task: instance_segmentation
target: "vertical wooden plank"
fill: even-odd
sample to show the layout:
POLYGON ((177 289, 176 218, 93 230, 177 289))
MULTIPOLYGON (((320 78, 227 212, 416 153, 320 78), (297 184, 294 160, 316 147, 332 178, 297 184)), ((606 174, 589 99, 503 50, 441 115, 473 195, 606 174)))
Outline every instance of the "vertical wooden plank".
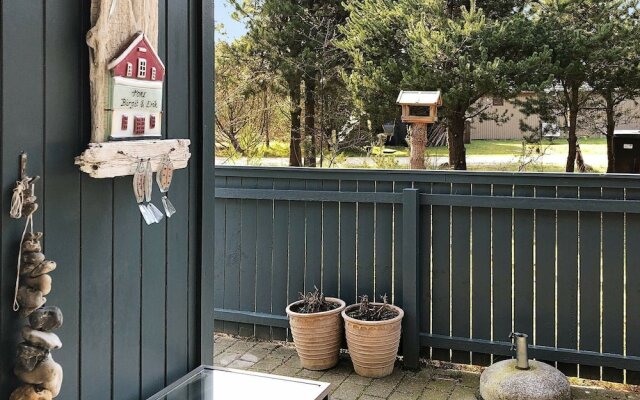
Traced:
POLYGON ((125 177, 114 179, 113 189, 115 199, 119 199, 121 204, 113 209, 113 258, 113 361, 113 399, 135 398, 139 395, 140 385, 140 365, 141 303, 139 294, 141 285, 141 273, 140 266, 141 258, 140 243, 141 225, 140 212, 134 201, 130 201, 131 191, 131 180, 125 177))
MULTIPOLYGON (((223 308, 231 310, 238 310, 240 302, 240 279, 241 245, 242 240, 241 229, 241 199, 227 199, 226 206, 226 225, 225 232, 226 236, 225 247, 225 280, 224 301, 223 308)), ((239 331, 238 323, 232 322, 224 322, 224 332, 230 334, 237 335, 239 331)), ((241 178, 233 177, 227 178, 227 187, 232 188, 242 188, 241 178)))
MULTIPOLYGON (((322 289, 327 296, 339 297, 339 261, 340 227, 339 204, 336 202, 323 202, 322 230, 322 263, 323 279, 322 289)), ((323 191, 339 191, 339 181, 331 180, 323 180, 323 191)))
POLYGON ((146 398, 161 389, 166 383, 164 378, 165 370, 165 356, 166 342, 165 338, 166 320, 166 302, 165 289, 167 284, 166 279, 165 226, 158 224, 148 226, 142 222, 142 285, 141 302, 142 306, 141 319, 142 330, 141 339, 141 397, 146 398))
MULTIPOLYGON (((241 255, 240 260, 239 311, 255 312, 256 274, 257 228, 257 200, 247 199, 241 199, 241 240, 240 247, 241 255)), ((239 335, 245 337, 253 337, 255 333, 255 328, 253 324, 249 324, 239 323, 239 335)), ((258 181, 256 178, 242 178, 242 188, 255 189, 258 181)))
MULTIPOLYGON (((80 398, 92 398, 97 393, 104 394, 105 398, 111 398, 112 331, 113 283, 113 241, 113 184, 111 180, 92 179, 85 175, 81 178, 83 191, 81 207, 82 211, 81 260, 82 265, 80 295, 81 308, 80 323, 81 340, 80 347, 80 398), (97 359, 94 354, 102 354, 97 359)), ((163 377, 164 356, 162 358, 159 375, 163 377)), ((165 328, 162 322, 160 330, 165 328)))
MULTIPOLYGON (((579 252, 580 260, 579 271, 580 282, 579 286, 580 294, 580 350, 600 352, 600 304, 601 298, 600 293, 601 251, 601 213, 593 212, 580 212, 579 235, 579 252)), ((580 365, 580 377, 590 379, 600 379, 600 367, 580 365)), ((601 197, 601 188, 580 187, 579 195, 580 199, 596 199, 601 197)))
MULTIPOLYGON (((2 142, 0 146, 2 165, 2 251, 2 271, 0 271, 0 287, 3 301, 0 316, 0 348, 12 350, 0 352, 0 371, 12 371, 14 362, 15 347, 20 341, 18 332, 21 324, 16 313, 11 310, 16 276, 15 266, 20 238, 24 227, 24 219, 17 221, 10 218, 8 213, 10 197, 16 181, 19 177, 18 165, 19 155, 23 150, 29 153, 29 173, 33 175, 38 174, 43 178, 38 184, 38 191, 46 186, 46 177, 43 168, 44 114, 44 51, 45 39, 43 2, 29 1, 31 2, 2 2, 2 68, 2 131, 2 142)), ((16 384, 15 379, 6 379, 3 372, 0 376, 0 394, 8 398, 10 392, 16 384)), ((42 227, 43 212, 36 212, 34 221, 36 228, 42 227)), ((40 197, 40 204, 43 204, 42 192, 38 192, 40 197)), ((55 290, 63 289, 58 286, 55 290)))
MULTIPOLYGON (((270 282, 272 286, 272 312, 277 315, 285 315, 285 311, 287 303, 288 257, 289 227, 289 201, 274 201, 273 238, 273 274, 270 282)), ((278 179, 274 181, 274 190, 285 190, 289 188, 289 180, 278 179)), ((282 340, 286 339, 286 331, 281 328, 272 328, 272 335, 275 340, 282 340)))
MULTIPOLYGON (((562 348, 577 349, 578 345, 578 227, 578 212, 570 211, 557 211, 557 286, 563 290, 558 290, 557 307, 557 345, 562 348)), ((559 187, 557 189, 557 198, 578 198, 578 188, 574 186, 568 187, 559 187)), ((577 366, 573 364, 558 363, 558 368, 567 375, 577 376, 577 366)))
MULTIPOLYGON (((226 267, 225 263, 226 255, 226 199, 215 199, 215 216, 214 253, 214 307, 219 308, 224 308, 224 300, 225 278, 226 267)), ((222 188, 226 187, 226 177, 216 177, 216 188, 222 188)), ((224 322, 216 320, 214 314, 214 324, 216 331, 224 332, 224 322)))
MULTIPOLYGON (((267 313, 271 313, 272 280, 273 276, 272 272, 273 228, 273 201, 269 200, 257 200, 257 208, 256 265, 255 271, 256 279, 256 312, 267 313)), ((265 340, 271 339, 271 331, 270 327, 264 326, 256 326, 256 337, 265 340)), ((273 189, 273 179, 262 178, 257 181, 257 188, 262 189, 273 189)))
MULTIPOLYGON (((451 208, 447 206, 432 206, 432 277, 431 281, 432 309, 432 334, 450 336, 450 301, 451 277, 450 273, 451 227, 451 208)), ((451 183, 434 183, 431 190, 435 194, 449 194, 451 190, 451 183)), ((450 349, 435 349, 432 352, 432 359, 450 361, 450 349)))
MULTIPOLYGON (((615 212, 606 212, 602 214, 602 310, 602 352, 623 355, 624 351, 624 213, 615 212)), ((622 369, 604 367, 602 371, 602 379, 607 381, 624 382, 624 373, 622 369)), ((624 189, 615 189, 603 188, 602 197, 606 199, 624 200, 624 189)))
MULTIPOLYGON (((493 332, 492 339, 498 341, 507 340, 509 332, 513 330, 512 323, 512 209, 504 209, 494 208, 492 211, 492 247, 493 267, 492 271, 493 291, 493 332)), ((493 190, 493 196, 512 196, 512 185, 494 185, 493 190)))
MULTIPOLYGON (((358 294, 356 288, 356 204, 344 202, 340 204, 340 296, 347 304, 358 302, 358 294)), ((357 189, 357 181, 340 181, 340 192, 355 192, 357 189)))
MULTIPOLYGON (((637 261, 640 260, 640 246, 636 245, 640 242, 640 214, 632 213, 627 213, 625 226, 626 230, 626 244, 625 248, 626 268, 626 355, 640 357, 640 313, 632 311, 637 309, 640 302, 640 268, 637 261)), ((640 371, 633 371, 627 370, 626 377, 626 383, 636 385, 640 384, 640 371)), ((640 189, 626 189, 626 200, 640 200, 640 189)))
POLYGON ((420 300, 419 295, 420 283, 419 252, 419 214, 420 210, 419 191, 415 189, 404 189, 403 194, 403 226, 405 239, 403 243, 403 300, 405 316, 403 320, 403 359, 405 368, 419 369, 420 342, 420 300))
MULTIPOLYGON (((474 339, 491 340, 492 335, 491 326, 491 233, 491 209, 487 207, 473 207, 472 212, 472 283, 473 287, 472 298, 473 311, 472 316, 472 335, 474 339)), ((472 360, 473 364, 484 366, 489 365, 491 361, 491 355, 480 353, 472 353, 472 360)), ((491 196, 491 185, 472 184, 472 194, 480 196, 491 196)))
MULTIPOLYGON (((536 258, 535 273, 535 302, 536 308, 535 319, 536 323, 535 340, 535 345, 547 346, 551 347, 555 346, 555 320, 556 316, 555 305, 555 296, 550 295, 556 293, 555 289, 556 281, 556 212, 547 210, 536 210, 535 217, 535 254, 536 258)), ((541 187, 536 187, 536 198, 552 198, 556 196, 556 187, 541 187)))
MULTIPOLYGON (((165 222, 148 226, 142 221, 142 275, 141 302, 142 306, 141 319, 142 330, 141 339, 141 398, 145 398, 156 392, 167 384, 166 377, 166 354, 167 300, 166 296, 167 280, 167 232, 165 222)), ((158 43, 158 51, 160 58, 166 60, 167 38, 167 12, 166 1, 158 1, 159 12, 158 43)), ((166 137, 167 121, 167 112, 163 116, 163 136, 166 137)), ((159 193, 156 189, 152 201, 156 204, 161 204, 159 193)), ((163 106, 165 110, 168 101, 166 95, 163 100, 163 106)))
MULTIPOLYGON (((451 267, 452 337, 471 338, 471 300, 470 295, 471 275, 470 270, 471 238, 471 209, 467 207, 452 207, 451 228, 451 267)), ((452 351, 452 357, 451 361, 457 363, 468 364, 471 360, 469 352, 459 351, 452 351)), ((452 194, 459 195, 471 195, 471 184, 452 184, 452 194)))
MULTIPOLYGON (((189 230, 188 281, 188 309, 187 316, 188 320, 189 350, 189 368, 193 369, 201 364, 212 365, 212 360, 208 362, 202 358, 202 352, 209 353, 209 357, 213 358, 213 333, 215 329, 213 323, 214 293, 211 280, 215 279, 214 254, 211 244, 216 242, 213 236, 215 229, 215 173, 202 174, 200 163, 192 162, 188 166, 189 186, 189 198, 188 221, 189 230), (206 201, 199 201, 201 176, 209 176, 206 180, 207 188, 213 189, 212 193, 207 192, 206 201), (208 286, 203 286, 210 289, 200 296, 198 284, 210 270, 208 286), (208 314, 210 320, 200 323, 200 316, 201 308, 208 314), (211 344, 211 349, 207 349, 201 346, 202 342, 211 344), (208 271, 200 271, 200 265, 207 265, 208 271), (198 204, 206 205, 201 211, 198 204), (201 302, 208 305, 208 307, 201 307, 201 302), (201 243, 208 243, 208 246, 201 246, 201 243), (200 236, 201 240, 191 240, 200 236), (201 332, 208 332, 201 337, 201 332), (207 251, 200 254, 201 249, 207 251), (205 258, 207 262, 199 262, 205 258), (206 257, 211 254, 211 258, 206 257), (206 300, 209 294, 210 298, 206 300)), ((188 130, 193 148, 208 149, 207 144, 203 143, 197 107, 189 107, 189 123, 188 130)), ((199 87, 206 84, 199 79, 198 63, 190 58, 189 65, 189 104, 199 104, 199 87)), ((195 0, 188 0, 189 16, 188 26, 195 27, 199 26, 198 16, 202 11, 200 4, 195 0)), ((206 34, 197 29, 189 29, 189 54, 197 58, 199 36, 206 34)), ((208 166, 209 162, 213 163, 212 159, 208 158, 201 163, 208 170, 214 166, 208 166)), ((214 152, 206 151, 198 155, 199 160, 205 155, 214 152)), ((212 113, 204 113, 201 117, 206 118, 212 113)), ((202 104, 203 109, 207 108, 207 104, 202 104)), ((207 93, 208 89, 204 88, 203 92, 207 93)))
MULTIPOLYGON (((165 373, 167 382, 172 382, 187 373, 189 369, 188 360, 188 275, 185 267, 188 263, 189 249, 185 238, 189 238, 189 171, 185 169, 175 171, 169 196, 177 211, 170 219, 165 218, 167 241, 167 263, 166 320, 171 322, 166 326, 166 362, 165 373)), ((167 14, 167 24, 165 30, 165 65, 170 73, 166 78, 167 95, 166 100, 166 138, 188 138, 189 132, 185 130, 189 125, 189 102, 184 100, 189 98, 189 30, 185 29, 189 23, 188 6, 183 2, 167 1, 165 6, 167 14)))
MULTIPOLYGON (((84 77, 80 65, 80 57, 85 55, 78 45, 77 37, 82 31, 81 9, 76 1, 67 0, 55 3, 44 2, 46 21, 45 27, 45 103, 44 170, 47 174, 47 184, 44 190, 45 203, 41 204, 46 230, 46 255, 58 263, 59 267, 53 274, 53 290, 47 297, 48 304, 58 306, 64 311, 65 323, 56 333, 63 339, 64 347, 55 353, 55 360, 64 366, 65 383, 58 398, 79 398, 79 334, 80 248, 80 175, 70 161, 80 152, 80 126, 82 97, 80 77, 84 77)), ((139 379, 137 371, 132 379, 139 379)), ((15 168, 10 168, 10 172, 16 172, 15 168)), ((138 394, 136 385, 134 395, 138 394)))
POLYGON ((198 33, 199 37, 199 48, 191 52, 193 56, 192 62, 198 65, 197 75, 199 79, 193 90, 195 100, 191 106, 192 110, 200 114, 200 122, 197 134, 201 140, 195 140, 194 144, 200 144, 200 165, 194 164, 200 168, 199 181, 195 195, 199 196, 199 207, 198 212, 201 220, 199 226, 199 243, 201 268, 196 285, 199 292, 199 325, 200 332, 198 345, 200 353, 200 363, 208 365, 213 364, 213 317, 208 305, 213 303, 213 294, 210 282, 213 277, 212 261, 214 256, 211 244, 214 240, 213 223, 214 211, 211 206, 211 201, 214 197, 215 186, 214 165, 214 135, 210 134, 214 131, 214 84, 213 72, 214 60, 214 43, 211 39, 214 34, 214 10, 213 0, 200 1, 194 1, 193 6, 201 14, 197 24, 191 24, 198 33))
MULTIPOLYGON (((305 230, 306 226, 305 219, 305 215, 306 203, 302 201, 291 201, 289 208, 289 245, 288 249, 289 253, 288 291, 287 304, 299 299, 300 293, 303 293, 305 289, 304 285, 305 259, 305 230)), ((290 180, 290 189, 295 190, 304 190, 305 186, 305 180, 290 180)))
MULTIPOLYGON (((374 203, 360 202, 357 206, 357 279, 357 295, 368 295, 370 300, 380 301, 374 297, 374 243, 375 238, 374 233, 374 203)), ((358 182, 358 192, 375 192, 375 182, 362 180, 358 182)))
MULTIPOLYGON (((533 338, 533 310, 534 272, 533 261, 534 239, 534 210, 521 210, 515 209, 514 214, 513 231, 514 255, 514 330, 518 332, 525 333, 533 338)), ((518 197, 534 197, 534 187, 516 185, 514 189, 514 195, 518 197)), ((546 278, 550 279, 552 275, 546 278)))
MULTIPOLYGON (((306 237, 305 266, 305 290, 310 291, 314 290, 314 286, 321 290, 322 284, 322 202, 307 202, 305 218, 306 220, 306 229, 305 233, 306 237)), ((318 179, 310 179, 306 181, 306 190, 313 191, 322 191, 322 181, 318 179)))
MULTIPOLYGON (((375 298, 378 299, 382 296, 387 296, 388 301, 392 302, 392 288, 393 278, 392 274, 393 254, 392 232, 393 226, 393 204, 389 204, 377 203, 375 207, 375 298)), ((376 192, 383 193, 388 193, 393 191, 393 182, 376 182, 376 192)))
MULTIPOLYGON (((403 279, 402 275, 403 251, 403 219, 402 204, 394 204, 393 231, 393 274, 394 278, 393 293, 392 299, 394 304, 402 308, 402 285, 403 279)), ((412 183, 405 181, 395 181, 393 189, 395 193, 402 193, 404 189, 412 187, 412 183)))

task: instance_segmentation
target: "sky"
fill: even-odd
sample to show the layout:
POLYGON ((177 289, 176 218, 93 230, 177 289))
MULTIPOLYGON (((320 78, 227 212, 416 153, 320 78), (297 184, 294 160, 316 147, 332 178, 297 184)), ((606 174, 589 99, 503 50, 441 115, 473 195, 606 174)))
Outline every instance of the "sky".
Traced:
POLYGON ((215 21, 216 25, 220 24, 224 25, 223 34, 216 32, 216 40, 222 40, 230 42, 243 35, 246 31, 244 24, 236 21, 231 18, 231 15, 234 10, 232 6, 228 4, 227 0, 214 0, 215 21))

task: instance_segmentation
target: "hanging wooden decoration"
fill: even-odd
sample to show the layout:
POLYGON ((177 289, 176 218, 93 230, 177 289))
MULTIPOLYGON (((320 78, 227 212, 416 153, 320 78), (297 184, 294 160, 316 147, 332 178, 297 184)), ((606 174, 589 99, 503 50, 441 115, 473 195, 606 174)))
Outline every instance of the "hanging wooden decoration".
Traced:
POLYGON ((42 250, 41 240, 44 233, 33 231, 33 215, 38 208, 37 198, 35 194, 35 183, 39 178, 26 176, 27 157, 25 153, 21 157, 21 178, 16 184, 12 198, 10 216, 16 219, 25 218, 25 225, 18 254, 13 311, 19 311, 21 318, 28 318, 28 323, 21 330, 22 342, 17 345, 17 358, 14 369, 15 374, 24 384, 11 393, 10 400, 51 399, 57 397, 61 388, 63 377, 63 370, 61 365, 53 360, 51 351, 63 347, 59 337, 51 331, 62 327, 63 317, 61 310, 53 305, 45 307, 46 297, 51 291, 52 279, 49 273, 56 269, 57 265, 54 261, 47 260, 42 250))
POLYGON ((90 79, 92 126, 91 142, 88 149, 75 159, 82 171, 95 178, 109 178, 135 174, 140 160, 146 160, 150 166, 150 173, 158 172, 167 156, 175 169, 186 168, 190 157, 188 139, 162 139, 162 120, 163 86, 165 75, 165 67, 156 50, 158 31, 158 0, 91 0, 91 18, 92 28, 87 35, 87 42, 90 48, 90 79))

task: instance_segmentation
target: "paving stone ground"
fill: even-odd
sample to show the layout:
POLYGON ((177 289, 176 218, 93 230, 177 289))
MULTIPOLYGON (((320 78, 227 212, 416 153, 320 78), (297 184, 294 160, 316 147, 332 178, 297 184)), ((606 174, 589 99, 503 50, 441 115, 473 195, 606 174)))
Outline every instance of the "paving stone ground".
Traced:
MULTIPOLYGON (((243 369, 286 376, 323 381, 331 383, 330 400, 479 400, 479 374, 452 369, 438 368, 429 365, 418 372, 406 371, 397 365, 392 375, 379 379, 362 378, 355 373, 347 354, 342 354, 338 366, 326 371, 310 371, 302 368, 293 345, 285 342, 267 342, 215 334, 214 365, 230 368, 243 369)), ((597 387, 573 387, 573 400, 640 400, 640 393, 607 390, 597 387)))

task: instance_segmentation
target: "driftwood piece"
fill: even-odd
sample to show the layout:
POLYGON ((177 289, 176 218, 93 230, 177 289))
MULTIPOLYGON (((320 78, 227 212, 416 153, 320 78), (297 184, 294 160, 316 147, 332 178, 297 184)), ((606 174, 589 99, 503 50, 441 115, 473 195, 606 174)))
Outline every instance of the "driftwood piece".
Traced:
POLYGON ((152 171, 157 172, 161 166, 164 156, 168 154, 175 169, 181 169, 187 167, 190 156, 189 148, 190 140, 186 139, 170 139, 164 140, 115 141, 100 143, 93 143, 75 160, 75 164, 80 166, 80 170, 95 178, 110 178, 118 176, 125 176, 134 174, 138 161, 150 159, 152 171))
POLYGON ((108 98, 110 73, 107 67, 108 63, 118 55, 128 45, 135 33, 143 31, 152 45, 157 48, 158 30, 158 0, 91 0, 91 28, 86 37, 87 43, 90 48, 90 77, 92 124, 91 142, 96 143, 104 142, 108 135, 106 131, 106 111, 108 98))

